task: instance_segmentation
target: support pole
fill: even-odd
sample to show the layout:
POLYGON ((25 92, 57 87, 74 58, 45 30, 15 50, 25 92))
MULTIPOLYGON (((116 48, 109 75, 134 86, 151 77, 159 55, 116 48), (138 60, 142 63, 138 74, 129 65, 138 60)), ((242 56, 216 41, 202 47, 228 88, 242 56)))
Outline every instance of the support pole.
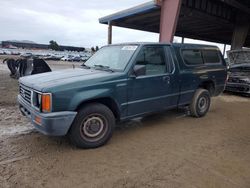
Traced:
POLYGON ((244 46, 245 40, 246 40, 250 25, 249 23, 248 16, 243 14, 238 13, 236 19, 235 27, 234 30, 231 42, 231 50, 240 49, 244 46))
POLYGON ((161 8, 160 27, 160 36, 159 41, 162 42, 173 42, 173 40, 176 29, 179 16, 180 8, 181 8, 182 0, 162 0, 161 3, 161 8))
POLYGON ((225 59, 226 48, 226 44, 224 44, 223 52, 223 56, 225 59))
POLYGON ((112 26, 111 22, 108 22, 108 44, 112 44, 112 26))
POLYGON ((181 43, 184 44, 184 39, 186 38, 182 37, 181 43))

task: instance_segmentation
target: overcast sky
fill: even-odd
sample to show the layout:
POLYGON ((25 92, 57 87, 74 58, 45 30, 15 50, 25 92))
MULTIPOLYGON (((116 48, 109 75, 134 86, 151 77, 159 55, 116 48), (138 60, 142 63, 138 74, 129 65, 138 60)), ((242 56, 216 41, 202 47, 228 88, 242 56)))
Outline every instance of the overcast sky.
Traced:
MULTIPOLYGON (((52 39, 63 45, 70 45, 88 47, 96 45, 101 46, 107 43, 107 26, 98 23, 99 18, 130 7, 146 2, 145 0, 108 0, 104 1, 96 0, 35 0, 0 0, 0 40, 30 40, 39 43, 47 43, 52 39)), ((119 28, 114 28, 113 35, 113 42, 136 41, 158 41, 158 34, 137 31, 119 28)))
MULTIPOLYGON (((147 2, 149 0, 107 0, 103 1, 99 0, 0 0, 0 41, 5 40, 30 40, 39 43, 48 44, 50 40, 54 40, 58 42, 59 45, 69 45, 85 47, 100 46, 107 44, 107 25, 99 24, 99 18, 136 5, 147 2)), ((153 33, 115 27, 113 29, 113 43, 136 41, 153 42, 157 42, 160 35, 153 33)), ((200 43, 200 41, 186 40, 188 42, 193 42, 200 43)))

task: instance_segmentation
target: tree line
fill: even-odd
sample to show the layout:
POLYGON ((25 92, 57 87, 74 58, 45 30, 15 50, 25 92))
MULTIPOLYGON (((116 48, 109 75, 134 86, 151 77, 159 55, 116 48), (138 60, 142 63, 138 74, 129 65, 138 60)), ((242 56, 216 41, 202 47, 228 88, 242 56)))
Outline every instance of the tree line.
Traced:
MULTIPOLYGON (((51 49, 57 51, 61 51, 61 49, 57 42, 53 40, 52 40, 50 41, 49 42, 49 49, 51 49)), ((97 46, 95 47, 91 47, 91 50, 93 53, 99 50, 99 47, 97 46)))

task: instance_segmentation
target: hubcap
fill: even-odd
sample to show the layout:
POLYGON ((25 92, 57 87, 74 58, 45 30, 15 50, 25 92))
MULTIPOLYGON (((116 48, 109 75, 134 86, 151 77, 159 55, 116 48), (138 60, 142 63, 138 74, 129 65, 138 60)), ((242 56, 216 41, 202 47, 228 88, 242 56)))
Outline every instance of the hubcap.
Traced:
POLYGON ((94 114, 87 116, 82 123, 80 133, 81 131, 81 136, 85 139, 89 141, 96 141, 102 138, 105 134, 107 130, 106 122, 106 118, 99 114, 94 114))
POLYGON ((201 112, 202 112, 206 111, 208 102, 206 97, 202 96, 199 100, 198 102, 198 106, 201 112))

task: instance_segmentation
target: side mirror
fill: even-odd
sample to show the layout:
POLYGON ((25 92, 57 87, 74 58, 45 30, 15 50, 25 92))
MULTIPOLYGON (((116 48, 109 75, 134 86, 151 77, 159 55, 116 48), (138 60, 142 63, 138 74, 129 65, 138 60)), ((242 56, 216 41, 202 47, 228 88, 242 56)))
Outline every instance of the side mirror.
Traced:
POLYGON ((146 66, 144 65, 135 65, 133 69, 134 73, 136 77, 145 75, 146 73, 146 66))

